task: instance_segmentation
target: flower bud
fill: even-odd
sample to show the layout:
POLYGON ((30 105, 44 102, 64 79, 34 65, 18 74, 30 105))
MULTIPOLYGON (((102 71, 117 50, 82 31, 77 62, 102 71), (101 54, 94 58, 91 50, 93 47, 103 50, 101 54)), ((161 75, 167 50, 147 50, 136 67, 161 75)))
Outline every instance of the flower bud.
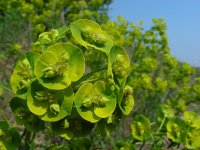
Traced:
POLYGON ((60 106, 56 103, 54 103, 50 105, 50 109, 53 114, 56 115, 58 114, 60 110, 60 106))
POLYGON ((86 107, 84 108, 89 108, 91 106, 92 102, 90 99, 84 99, 82 103, 82 106, 86 107))

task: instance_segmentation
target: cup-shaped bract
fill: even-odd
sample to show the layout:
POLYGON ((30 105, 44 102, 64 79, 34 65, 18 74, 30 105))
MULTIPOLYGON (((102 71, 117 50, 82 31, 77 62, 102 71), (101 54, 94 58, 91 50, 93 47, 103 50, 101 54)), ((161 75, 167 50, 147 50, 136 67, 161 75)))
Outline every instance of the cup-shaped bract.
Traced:
POLYGON ((130 66, 130 60, 128 55, 124 49, 122 47, 118 46, 113 46, 110 52, 110 54, 109 58, 111 63, 112 69, 114 76, 118 78, 122 78, 127 77, 128 70, 130 66))
POLYGON ((3 150, 15 150, 19 147, 20 143, 20 136, 16 129, 17 128, 9 127, 9 126, 7 122, 5 121, 0 121, 0 149, 3 150))
POLYGON ((194 127, 198 129, 200 129, 200 117, 196 112, 186 111, 188 112, 184 112, 184 121, 189 125, 192 127, 194 127))
POLYGON ((55 90, 50 90, 44 87, 37 82, 39 81, 34 81, 28 91, 27 98, 27 104, 30 111, 34 114, 40 116, 38 117, 45 121, 54 122, 60 120, 65 117, 71 114, 71 111, 73 103, 74 95, 71 87, 65 88, 67 89, 57 91, 55 90))
POLYGON ((93 21, 85 19, 81 19, 74 22, 70 25, 70 29, 72 33, 72 35, 75 39, 76 41, 82 45, 87 48, 90 47, 92 47, 96 49, 104 52, 107 54, 109 54, 110 50, 111 49, 113 45, 113 41, 111 39, 107 34, 106 32, 102 30, 100 25, 93 21))
POLYGON ((134 117, 134 120, 131 125, 132 135, 135 139, 142 141, 146 140, 151 137, 152 134, 151 127, 150 128, 151 124, 149 120, 149 119, 142 115, 136 115, 138 116, 134 117))
POLYGON ((134 99, 132 93, 133 95, 132 87, 131 87, 127 85, 126 84, 125 89, 124 87, 122 94, 123 92, 123 95, 119 97, 118 101, 119 107, 123 113, 125 115, 129 115, 132 110, 134 106, 134 99))
POLYGON ((190 126, 187 130, 186 136, 184 142, 185 147, 189 149, 194 149, 196 150, 200 148, 200 129, 192 128, 190 126))
POLYGON ((10 83, 11 87, 13 91, 18 97, 25 98, 28 88, 35 78, 33 70, 34 70, 34 63, 39 56, 39 54, 34 52, 27 52, 19 59, 15 67, 12 76, 11 74, 10 83))
POLYGON ((29 111, 26 100, 16 97, 15 97, 11 100, 10 105, 11 109, 14 114, 15 118, 17 124, 22 125, 24 125, 28 131, 33 132, 37 132, 43 129, 44 129, 44 122, 39 118, 35 115, 29 111))
POLYGON ((170 118, 170 119, 167 123, 166 129, 167 127, 167 135, 173 142, 182 143, 184 141, 186 133, 186 126, 185 122, 178 118, 170 118))
POLYGON ((109 116, 114 112, 116 105, 116 98, 114 94, 108 86, 102 81, 99 81, 93 84, 89 83, 87 83, 83 84, 79 89, 76 94, 74 100, 74 102, 78 112, 82 118, 93 123, 98 122, 101 118, 105 118, 109 116))
POLYGON ((76 81, 83 75, 85 67, 85 60, 82 51, 77 47, 71 44, 59 43, 58 43, 51 46, 42 54, 41 55, 36 62, 34 71, 38 79, 43 86, 49 88, 47 89, 61 90, 68 87, 71 83, 72 82, 76 81))

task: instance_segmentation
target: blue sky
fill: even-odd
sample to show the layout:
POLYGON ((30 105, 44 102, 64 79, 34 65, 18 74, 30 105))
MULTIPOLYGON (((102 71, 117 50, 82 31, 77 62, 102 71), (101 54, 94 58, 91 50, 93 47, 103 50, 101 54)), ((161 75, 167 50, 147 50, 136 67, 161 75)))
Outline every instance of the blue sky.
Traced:
POLYGON ((125 18, 129 22, 137 23, 141 20, 145 21, 144 22, 144 27, 147 29, 153 26, 151 22, 152 18, 164 18, 167 23, 167 32, 172 55, 177 57, 181 61, 185 61, 192 65, 196 66, 200 66, 200 0, 114 0, 110 7, 109 15, 111 20, 116 20, 117 16, 121 16, 125 18))

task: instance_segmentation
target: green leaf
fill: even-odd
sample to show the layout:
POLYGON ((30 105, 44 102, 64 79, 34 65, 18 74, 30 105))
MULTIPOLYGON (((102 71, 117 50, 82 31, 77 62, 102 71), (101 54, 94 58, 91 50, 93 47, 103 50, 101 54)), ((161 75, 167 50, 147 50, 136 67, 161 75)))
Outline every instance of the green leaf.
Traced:
POLYGON ((101 29, 100 25, 93 21, 85 19, 81 19, 74 22, 70 25, 70 29, 72 33, 72 35, 75 39, 76 41, 82 45, 87 48, 92 47, 96 49, 104 52, 107 54, 109 54, 110 50, 111 49, 113 45, 113 41, 111 39, 107 34, 106 32, 101 29))
POLYGON ((10 83, 11 87, 14 93, 18 95, 19 97, 24 98, 26 97, 26 95, 28 88, 30 85, 34 80, 34 78, 35 80, 33 71, 34 69, 34 63, 40 54, 33 52, 27 52, 21 57, 20 58, 17 63, 14 70, 12 76, 11 74, 10 83))
POLYGON ((184 119, 186 123, 192 127, 194 127, 200 129, 200 116, 198 116, 198 114, 194 112, 188 111, 186 112, 184 112, 184 119))
POLYGON ((182 143, 184 140, 186 132, 186 126, 185 122, 178 118, 171 118, 167 123, 167 135, 173 142, 182 143))
POLYGON ((79 116, 74 116, 74 113, 72 116, 68 116, 65 118, 57 122, 54 122, 52 125, 53 132, 57 135, 68 140, 70 140, 72 138, 85 136, 89 134, 93 128, 94 126, 95 125, 83 119, 79 116))
POLYGON ((69 87, 63 90, 58 91, 52 90, 50 90, 42 86, 36 81, 31 86, 28 91, 27 98, 27 105, 31 112, 37 115, 43 120, 52 122, 57 121, 65 117, 66 116, 71 114, 71 112, 73 101, 74 96, 71 87, 69 87), (54 107, 55 105, 56 103, 56 108, 54 107), (54 112, 57 111, 57 113, 54 112))
POLYGON ((134 117, 134 120, 131 125, 132 135, 135 139, 142 141, 144 141, 150 138, 152 134, 151 128, 150 125, 151 124, 149 120, 149 119, 142 115, 138 115, 134 117))
POLYGON ((8 129, 1 131, 1 128, 0 131, 0 148, 3 150, 15 150, 19 147, 20 143, 20 136, 16 129, 17 128, 8 128, 8 129))
POLYGON ((120 112, 119 114, 116 110, 112 115, 106 118, 101 119, 97 124, 96 128, 95 129, 96 133, 100 136, 107 136, 105 135, 109 136, 114 130, 118 125, 120 121, 122 116, 120 112))
POLYGON ((80 79, 84 72, 85 64, 85 62, 84 57, 82 52, 79 48, 75 46, 70 44, 59 43, 53 45, 48 48, 46 52, 45 52, 40 56, 36 62, 36 66, 34 71, 41 84, 46 87, 50 89, 59 90, 61 90, 69 86, 71 83, 80 79))
POLYGON ((7 130, 9 127, 9 125, 7 121, 0 121, 0 130, 7 130))
POLYGON ((55 134, 59 136, 68 140, 69 140, 73 137, 73 133, 70 127, 69 127, 70 125, 67 119, 64 119, 57 122, 53 123, 52 124, 52 129, 55 134), (66 125, 67 124, 69 125, 66 125))

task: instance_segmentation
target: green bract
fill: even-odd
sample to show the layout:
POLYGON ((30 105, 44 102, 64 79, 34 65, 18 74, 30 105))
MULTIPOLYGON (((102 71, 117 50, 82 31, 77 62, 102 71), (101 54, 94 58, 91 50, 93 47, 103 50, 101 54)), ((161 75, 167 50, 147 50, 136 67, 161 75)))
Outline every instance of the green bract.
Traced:
MULTIPOLYGON (((44 32, 39 35, 38 42, 37 40, 34 44, 34 46, 41 45, 49 45, 54 43, 58 40, 64 36, 69 29, 68 27, 64 26, 63 27, 56 29, 52 29, 48 32, 44 32)), ((40 50, 39 50, 40 52, 42 51, 40 50)))
POLYGON ((188 112, 184 112, 184 119, 187 124, 193 127, 200 129, 200 116, 198 116, 198 114, 194 112, 186 111, 188 112))
POLYGON ((122 78, 127 77, 128 70, 130 66, 130 60, 128 55, 124 49, 122 47, 118 46, 113 46, 110 52, 110 54, 109 58, 111 61, 112 69, 114 76, 118 78, 122 78))
POLYGON ((116 104, 116 100, 115 96, 109 87, 102 81, 99 81, 95 83, 96 84, 86 83, 84 84, 80 87, 75 96, 74 102, 78 112, 82 118, 93 123, 98 121, 102 118, 105 118, 109 116, 114 112, 116 104))
POLYGON ((52 122, 57 121, 65 117, 66 116, 71 114, 71 112, 73 101, 74 96, 71 87, 69 87, 63 90, 58 91, 52 90, 50 90, 42 86, 36 81, 31 85, 31 86, 28 91, 27 98, 27 104, 31 112, 38 116, 43 120, 52 122))
POLYGON ((166 117, 170 118, 174 117, 175 112, 174 111, 169 105, 165 104, 161 104, 160 106, 160 110, 163 116, 166 117))
POLYGON ((36 62, 35 68, 34 71, 41 84, 49 89, 60 90, 68 87, 71 83, 72 82, 76 81, 82 76, 84 72, 85 62, 84 57, 82 52, 79 48, 75 46, 70 44, 59 43, 51 46, 41 55, 40 56, 36 62))
POLYGON ((148 120, 145 116, 141 115, 137 115, 134 119, 134 120, 131 125, 132 135, 134 138, 138 140, 143 141, 151 137, 152 132, 151 130, 149 118, 148 120))
POLYGON ((132 110, 134 106, 134 99, 132 93, 133 95, 132 87, 128 86, 127 85, 124 89, 123 93, 122 91, 123 95, 119 97, 118 102, 120 108, 124 115, 129 115, 132 110))
POLYGON ((34 69, 34 63, 38 57, 39 55, 39 54, 32 52, 27 52, 20 58, 16 65, 12 75, 10 79, 10 84, 13 91, 15 93, 19 96, 23 98, 25 98, 28 88, 31 83, 35 78, 33 71, 34 69))
POLYGON ((185 121, 184 123, 181 119, 177 118, 171 118, 167 123, 167 135, 172 141, 180 143, 184 141, 186 130, 186 126, 185 121))
POLYGON ((24 125, 28 131, 33 132, 37 132, 43 129, 44 127, 44 122, 40 120, 37 116, 31 113, 28 108, 26 102, 26 100, 16 97, 15 97, 11 100, 10 105, 10 106, 13 112, 15 117, 16 123, 20 125, 24 125))
POLYGON ((184 142, 186 148, 191 149, 195 149, 195 150, 200 148, 200 129, 190 128, 187 130, 186 136, 184 142))
POLYGON ((85 47, 88 48, 89 46, 102 51, 106 53, 108 55, 111 48, 113 45, 113 43, 109 36, 108 36, 106 32, 101 29, 100 25, 93 21, 85 19, 81 19, 79 20, 74 22, 70 25, 70 29, 72 33, 72 35, 75 39, 78 42, 85 47))

